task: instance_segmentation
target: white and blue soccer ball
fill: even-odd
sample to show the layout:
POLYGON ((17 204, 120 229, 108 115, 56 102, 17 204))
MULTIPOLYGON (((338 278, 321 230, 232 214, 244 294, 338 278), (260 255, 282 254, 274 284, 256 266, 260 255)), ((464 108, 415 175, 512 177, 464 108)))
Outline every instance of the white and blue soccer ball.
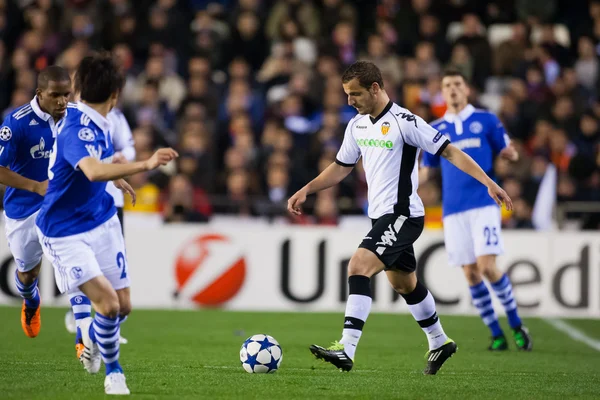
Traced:
POLYGON ((240 350, 240 360, 245 371, 249 373, 273 373, 280 367, 282 359, 282 350, 277 340, 271 336, 263 334, 258 334, 250 337, 244 342, 240 350))

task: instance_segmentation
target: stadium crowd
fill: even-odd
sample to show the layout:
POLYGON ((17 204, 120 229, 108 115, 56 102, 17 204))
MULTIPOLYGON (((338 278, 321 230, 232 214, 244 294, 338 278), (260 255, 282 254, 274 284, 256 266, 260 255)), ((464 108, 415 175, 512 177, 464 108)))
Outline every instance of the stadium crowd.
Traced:
MULTIPOLYGON (((472 81, 472 104, 497 112, 515 142, 522 159, 514 165, 498 161, 495 174, 515 202, 516 210, 504 218, 508 228, 532 228, 531 217, 540 182, 551 164, 557 173, 557 201, 600 201, 600 120, 599 79, 600 1, 532 0, 381 0, 36 0, 0 0, 0 107, 5 114, 29 101, 35 93, 36 72, 54 63, 74 71, 80 59, 92 49, 113 50, 127 79, 119 104, 132 128, 138 157, 145 160, 157 146, 172 145, 182 154, 176 165, 156 173, 131 177, 131 182, 138 192, 138 205, 130 210, 141 212, 162 212, 166 221, 207 221, 214 214, 285 216, 285 199, 334 160, 348 121, 355 115, 342 90, 340 77, 344 67, 359 59, 374 60, 384 73, 385 88, 392 99, 429 121, 443 116, 445 108, 440 92, 439 73, 448 65, 459 69, 472 81)), ((366 185, 360 165, 343 184, 315 195, 300 223, 335 224, 341 215, 363 214, 366 207, 366 185)), ((425 183, 419 190, 428 211, 429 227, 441 222, 439 181, 425 183)), ((587 228, 598 228, 598 218, 577 215, 587 228)))

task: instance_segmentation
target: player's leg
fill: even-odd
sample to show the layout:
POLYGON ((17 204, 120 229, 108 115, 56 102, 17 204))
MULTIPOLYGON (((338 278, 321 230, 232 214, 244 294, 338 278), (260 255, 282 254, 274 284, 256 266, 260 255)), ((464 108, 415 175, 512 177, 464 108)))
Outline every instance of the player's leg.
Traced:
POLYGON ((90 299, 85 294, 79 290, 76 290, 68 293, 71 306, 71 309, 67 315, 72 317, 73 330, 76 335, 75 341, 76 355, 77 359, 81 359, 85 347, 83 343, 81 331, 81 322, 91 317, 91 310, 92 308, 90 299))
POLYGON ((507 343, 491 301, 491 296, 487 286, 483 281, 483 274, 478 268, 475 250, 475 243, 474 236, 479 232, 473 232, 472 226, 478 210, 469 210, 469 211, 453 214, 444 218, 444 231, 446 248, 450 265, 461 266, 469 287, 473 305, 477 308, 478 312, 484 323, 489 328, 492 338, 489 350, 507 350, 507 343))
POLYGON ((15 285, 20 295, 23 300, 21 312, 21 324, 24 332, 29 338, 34 338, 39 334, 41 327, 41 320, 40 309, 41 301, 38 286, 38 276, 41 266, 41 261, 31 269, 27 270, 25 265, 22 269, 19 266, 15 274, 15 285))
POLYGON ((503 305, 508 319, 509 324, 513 332, 513 337, 518 348, 522 350, 531 351, 533 344, 532 339, 528 329, 524 326, 518 313, 518 307, 513 295, 511 282, 507 275, 499 270, 496 263, 496 255, 486 255, 478 257, 478 261, 479 269, 482 270, 486 278, 490 283, 497 297, 503 305))
POLYGON ((371 310, 372 300, 370 281, 372 276, 383 270, 384 265, 372 252, 364 248, 359 248, 352 257, 348 266, 348 273, 349 295, 347 301, 341 340, 332 344, 328 349, 314 344, 310 348, 311 352, 318 358, 326 361, 345 371, 350 371, 353 366, 354 355, 366 321, 371 310))
POLYGON ((15 220, 5 217, 5 225, 8 244, 17 265, 17 270, 15 274, 15 285, 20 295, 23 299, 21 314, 21 323, 23 330, 28 337, 34 338, 39 334, 41 327, 41 323, 40 306, 41 302, 38 285, 38 277, 41 266, 43 252, 39 242, 35 228, 35 218, 37 214, 33 215, 21 220, 15 220))
MULTIPOLYGON (((117 216, 119 220, 121 228, 121 231, 124 238, 124 211, 123 207, 117 207, 117 216)), ((121 325, 128 319, 129 312, 124 313, 123 311, 127 309, 122 305, 122 311, 120 314, 120 321, 121 325)), ((127 344, 128 340, 121 335, 119 339, 120 344, 127 344)), ((120 298, 121 305, 125 299, 120 298)), ((130 305, 129 297, 127 299, 128 304, 130 305)), ((132 309, 129 305, 129 311, 132 309)))
POLYGON ((498 318, 493 306, 490 292, 483 279, 483 274, 478 262, 471 264, 467 264, 463 266, 463 272, 469 285, 473 305, 476 307, 483 322, 489 328, 491 335, 491 342, 488 348, 491 351, 502 351, 508 349, 507 341, 503 331, 499 323, 498 318))
POLYGON ((501 232, 501 218, 500 209, 495 206, 489 206, 475 210, 473 221, 473 232, 476 257, 479 271, 487 278, 491 285, 493 290, 500 301, 503 305, 507 315, 509 324, 513 330, 513 336, 519 349, 526 350, 532 350, 532 341, 527 329, 523 326, 517 310, 517 305, 513 295, 511 282, 507 275, 502 273, 497 267, 496 260, 496 256, 504 253, 504 247, 503 238, 501 232))
POLYGON ((106 366, 105 390, 106 394, 129 394, 125 376, 119 363, 120 351, 120 325, 131 310, 130 294, 129 290, 130 284, 125 253, 125 246, 120 223, 116 215, 108 221, 91 233, 92 247, 97 260, 104 276, 114 292, 119 306, 117 310, 109 316, 105 316, 101 322, 95 324, 103 324, 104 331, 102 337, 96 336, 103 360, 106 366))
POLYGON ((429 375, 435 375, 446 361, 457 351, 457 344, 446 335, 437 314, 434 298, 425 286, 416 279, 416 260, 414 254, 414 250, 411 245, 397 260, 393 268, 386 268, 386 274, 390 283, 396 292, 400 294, 406 302, 410 312, 426 335, 429 347, 427 354, 427 365, 423 373, 429 375))

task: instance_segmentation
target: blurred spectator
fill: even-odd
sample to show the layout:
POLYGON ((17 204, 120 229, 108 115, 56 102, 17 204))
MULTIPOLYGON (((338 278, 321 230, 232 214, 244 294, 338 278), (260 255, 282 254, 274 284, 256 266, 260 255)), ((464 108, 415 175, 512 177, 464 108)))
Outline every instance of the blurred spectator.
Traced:
POLYGON ((177 175, 171 179, 167 203, 164 212, 164 220, 169 223, 176 222, 207 222, 211 212, 211 208, 206 197, 201 193, 195 192, 188 178, 181 175, 177 175))
MULTIPOLYGON (((207 221, 213 211, 238 215, 275 217, 285 214, 285 199, 334 161, 348 123, 357 113, 348 103, 340 82, 344 68, 359 58, 374 61, 382 70, 385 88, 390 98, 428 121, 443 115, 446 107, 441 99, 438 76, 443 65, 457 68, 472 82, 471 103, 491 108, 503 122, 521 158, 517 163, 495 160, 495 175, 515 199, 514 213, 503 212, 503 220, 508 227, 531 228, 531 214, 541 182, 554 165, 558 171, 557 193, 558 207, 565 201, 600 201, 600 103, 599 99, 600 1, 572 2, 549 0, 432 1, 428 0, 384 0, 377 2, 338 0, 138 0, 66 0, 0 1, 0 106, 4 115, 30 101, 36 90, 36 72, 53 62, 66 67, 72 75, 83 56, 103 47, 112 51, 125 79, 119 102, 132 127, 138 159, 148 158, 157 147, 176 146, 181 158, 158 171, 131 178, 138 193, 138 206, 133 211, 163 212, 167 221, 207 221), (566 25, 569 35, 565 39, 560 23, 566 25), (493 24, 511 24, 509 30, 493 24)), ((309 199, 304 217, 298 223, 334 224, 346 214, 365 214, 367 199, 364 171, 361 162, 339 186, 309 199)), ((427 227, 439 229, 439 182, 431 181, 419 188, 427 209, 427 227)), ((600 226, 600 214, 572 213, 567 217, 580 219, 582 227, 592 229, 600 226)))

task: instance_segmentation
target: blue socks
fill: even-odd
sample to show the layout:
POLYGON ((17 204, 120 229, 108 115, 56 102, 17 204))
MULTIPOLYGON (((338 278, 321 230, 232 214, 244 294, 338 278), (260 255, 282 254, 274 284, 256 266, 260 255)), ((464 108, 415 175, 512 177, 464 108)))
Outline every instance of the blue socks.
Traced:
POLYGON ((490 284, 492 287, 496 295, 503 305, 507 315, 509 324, 513 330, 514 329, 521 327, 522 323, 517 310, 517 305, 512 292, 512 286, 508 277, 505 273, 499 281, 490 284))
POLYGON ((37 309, 40 304, 40 297, 38 287, 38 279, 36 278, 30 285, 26 285, 21 282, 19 278, 18 274, 15 270, 15 281, 16 287, 19 292, 20 296, 25 300, 25 304, 27 308, 37 309))
POLYGON ((119 330, 120 321, 120 317, 111 318, 104 316, 97 312, 96 312, 93 323, 90 328, 90 336, 98 345, 103 361, 106 367, 106 375, 115 372, 123 372, 118 360, 119 360, 119 338, 120 328, 119 330))
POLYGON ((503 336, 503 332, 498 321, 498 317, 494 310, 489 290, 483 281, 478 284, 470 287, 470 290, 474 306, 478 309, 480 316, 485 324, 487 325, 490 330, 493 337, 503 336))

